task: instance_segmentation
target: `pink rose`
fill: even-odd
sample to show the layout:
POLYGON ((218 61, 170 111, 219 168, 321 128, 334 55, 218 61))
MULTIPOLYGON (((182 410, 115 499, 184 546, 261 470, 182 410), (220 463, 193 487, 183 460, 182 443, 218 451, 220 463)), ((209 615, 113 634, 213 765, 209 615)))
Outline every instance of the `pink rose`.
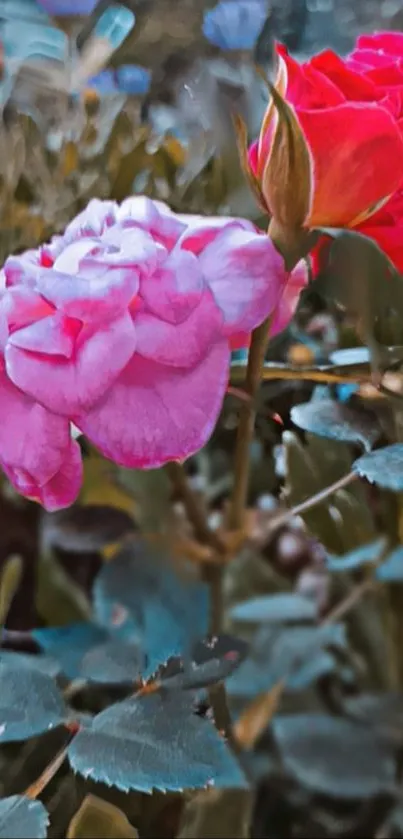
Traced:
MULTIPOLYGON (((305 261, 301 260, 289 276, 287 283, 284 286, 276 307, 273 311, 270 326, 270 338, 273 338, 287 327, 294 315, 298 304, 300 295, 307 284, 307 269, 305 261)), ((231 339, 231 346, 233 350, 244 349, 250 346, 251 334, 243 332, 233 336, 231 339)))
POLYGON ((2 390, 3 415, 8 418, 0 434, 0 462, 17 488, 53 509, 71 503, 81 481, 77 444, 70 440, 69 423, 74 423, 105 456, 126 467, 153 468, 172 460, 182 460, 204 445, 214 429, 227 386, 232 335, 250 331, 275 310, 289 278, 282 259, 267 235, 258 232, 252 223, 239 219, 187 217, 173 214, 167 206, 142 196, 125 200, 122 205, 95 200, 50 244, 7 260, 4 267, 5 287, 0 300, 0 340, 4 355, 2 390), (49 483, 57 485, 50 501, 45 490, 49 483))

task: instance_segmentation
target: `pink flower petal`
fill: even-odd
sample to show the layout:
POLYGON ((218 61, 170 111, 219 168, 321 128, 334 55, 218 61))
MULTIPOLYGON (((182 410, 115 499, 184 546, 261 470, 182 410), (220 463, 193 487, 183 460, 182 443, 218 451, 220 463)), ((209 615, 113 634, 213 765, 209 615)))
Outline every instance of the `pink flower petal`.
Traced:
POLYGON ((275 248, 270 238, 266 235, 230 227, 222 231, 216 238, 200 255, 199 259, 206 281, 209 285, 217 303, 223 313, 227 335, 241 331, 250 331, 262 322, 274 309, 287 279, 283 258, 275 248))
POLYGON ((54 511, 71 505, 77 498, 81 488, 83 477, 83 466, 80 446, 76 441, 71 440, 69 451, 64 460, 58 473, 46 484, 41 489, 41 493, 38 499, 45 508, 49 511, 54 511))
POLYGON ((201 301, 205 285, 203 275, 196 257, 192 253, 175 248, 162 266, 152 275, 141 280, 139 292, 147 310, 163 320, 173 324, 180 323, 187 318, 192 311, 201 301))
POLYGON ((306 287, 308 280, 308 276, 307 267, 304 261, 300 261, 290 275, 286 285, 276 308, 271 324, 270 333, 270 337, 273 337, 287 327, 293 316, 297 307, 301 291, 306 287))
POLYGON ((153 238, 169 249, 173 247, 181 234, 185 229, 185 225, 170 209, 167 205, 162 202, 152 200, 145 196, 136 196, 125 199, 117 209, 116 216, 118 223, 126 226, 133 227, 137 226, 150 233, 153 238))
POLYGON ((78 338, 72 359, 26 351, 9 343, 5 351, 7 372, 12 381, 25 392, 51 410, 61 414, 71 415, 89 407, 106 392, 130 359, 135 349, 135 332, 133 322, 129 314, 125 314, 113 321, 98 325, 96 331, 91 331, 89 327, 84 326, 78 338))
POLYGON ((67 243, 86 236, 93 237, 101 236, 107 227, 114 224, 117 206, 114 201, 103 201, 99 199, 92 199, 84 210, 74 218, 67 227, 64 234, 63 239, 67 243))
POLYGON ((7 377, 3 365, 0 369, 0 400, 2 408, 3 420, 0 424, 0 461, 15 470, 28 474, 37 485, 42 485, 48 482, 60 469, 70 445, 70 425, 67 419, 53 414, 16 388, 7 377))
POLYGON ((239 218, 223 217, 196 217, 181 215, 182 219, 190 218, 189 225, 182 235, 178 242, 178 247, 192 252, 197 256, 203 251, 205 247, 214 241, 218 235, 224 230, 228 230, 229 226, 239 230, 245 230, 249 232, 256 232, 256 228, 254 224, 248 220, 239 218))
POLYGON ((75 441, 71 440, 64 460, 58 472, 43 485, 38 485, 29 474, 21 470, 3 464, 3 469, 10 481, 21 494, 40 503, 50 512, 70 506, 78 497, 82 483, 83 469, 80 446, 75 441))
POLYGON ((72 357, 75 347, 77 337, 82 327, 81 322, 58 313, 48 316, 28 326, 17 330, 10 336, 10 344, 24 350, 62 356, 68 359, 72 357))
POLYGON ((19 255, 8 257, 3 267, 6 287, 16 286, 22 283, 26 286, 35 287, 36 279, 41 269, 41 266, 38 251, 31 249, 19 255))
POLYGON ((227 386, 230 355, 227 342, 221 341, 213 346, 204 360, 190 371, 176 370, 142 358, 136 354, 103 400, 87 413, 73 419, 75 423, 99 449, 105 456, 126 467, 139 468, 157 468, 171 460, 182 460, 201 448, 210 437, 218 417, 227 386))
POLYGON ((38 288, 42 296, 63 313, 68 316, 89 322, 109 319, 123 313, 138 290, 139 284, 139 273, 134 269, 119 268, 109 269, 107 264, 103 264, 100 268, 99 274, 90 279, 80 275, 70 275, 59 272, 53 269, 43 270, 38 280, 38 288))
POLYGON ((112 267, 130 267, 140 270, 142 276, 151 274, 167 259, 168 251, 160 242, 154 240, 150 234, 140 228, 124 227, 116 225, 107 230, 103 237, 98 253, 92 255, 81 262, 80 268, 86 269, 87 263, 91 261, 95 263, 103 264, 112 267))
POLYGON ((45 318, 54 313, 54 308, 40 295, 33 288, 21 285, 13 287, 5 292, 0 301, 0 311, 2 316, 7 324, 8 333, 11 333, 17 329, 24 327, 40 319, 45 318))
POLYGON ((65 245, 55 259, 52 267, 59 273, 69 275, 79 273, 81 260, 99 246, 100 240, 94 237, 87 236, 82 239, 77 240, 65 245))
POLYGON ((175 325, 162 320, 151 314, 140 312, 136 315, 135 321, 137 345, 137 352, 144 357, 160 363, 179 367, 188 368, 199 363, 206 354, 210 346, 221 336, 223 319, 221 312, 208 288, 206 288, 197 307, 192 311, 187 319, 175 325))
MULTIPOLYGON (((308 272, 305 262, 301 260, 291 274, 290 274, 274 312, 271 320, 270 329, 270 338, 272 338, 287 327, 295 313, 299 300, 300 294, 307 284, 308 280, 308 272)), ((231 337, 230 344, 232 351, 249 348, 251 341, 251 332, 240 332, 234 333, 231 337)))

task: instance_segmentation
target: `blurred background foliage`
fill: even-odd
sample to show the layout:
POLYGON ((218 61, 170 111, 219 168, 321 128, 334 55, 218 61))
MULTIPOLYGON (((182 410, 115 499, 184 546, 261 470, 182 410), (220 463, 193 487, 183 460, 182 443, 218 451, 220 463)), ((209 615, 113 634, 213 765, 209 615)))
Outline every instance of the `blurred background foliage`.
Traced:
MULTIPOLYGON (((250 654, 226 682, 240 761, 251 782, 251 792, 143 795, 133 782, 128 793, 72 772, 66 761, 40 797, 50 814, 49 837, 173 837, 246 837, 284 839, 403 836, 403 801, 401 793, 403 690, 403 496, 360 481, 341 487, 319 504, 273 528, 275 517, 343 478, 371 441, 386 445, 402 434, 402 305, 394 285, 386 296, 381 265, 373 281, 371 321, 374 341, 398 348, 385 362, 384 386, 397 397, 395 403, 370 385, 370 364, 354 329, 354 306, 339 285, 337 305, 316 291, 305 294, 293 323, 269 348, 267 363, 296 371, 294 380, 267 379, 260 392, 252 462, 249 540, 224 571, 225 629, 250 642, 250 654), (335 383, 324 387, 297 374, 303 366, 332 369, 335 383)), ((326 46, 345 53, 360 32, 383 28, 403 30, 402 0, 128 0, 118 3, 77 0, 0 0, 0 258, 33 247, 61 229, 94 196, 119 200, 139 192, 167 201, 179 212, 240 214, 264 225, 240 172, 231 114, 241 113, 254 137, 265 107, 266 91, 254 69, 257 62, 271 73, 273 39, 281 40, 301 59, 326 46)), ((207 618, 202 594, 189 610, 189 592, 209 559, 208 551, 194 541, 180 498, 172 490, 167 473, 126 471, 104 460, 82 440, 86 477, 78 505, 52 516, 17 496, 3 479, 0 498, 0 665, 6 667, 6 653, 30 654, 62 688, 69 708, 85 720, 131 692, 131 683, 183 649, 193 632, 206 632, 207 618), (138 576, 116 588, 122 545, 137 557, 139 533, 146 542, 142 564, 152 567, 151 551, 157 549, 164 563, 160 578, 138 576), (129 600, 125 588, 137 592, 139 601, 129 600), (134 621, 140 608, 141 627, 134 621)), ((187 464, 189 478, 214 527, 221 527, 232 480, 232 460, 239 405, 236 389, 245 361, 242 354, 234 360, 234 388, 226 398, 221 420, 208 447, 187 464)), ((0 792, 4 800, 28 790, 67 738, 61 728, 0 747, 0 792)), ((0 800, 0 836, 22 835, 21 821, 12 835, 9 812, 0 800)), ((39 836, 46 833, 40 804, 30 812, 39 836)))

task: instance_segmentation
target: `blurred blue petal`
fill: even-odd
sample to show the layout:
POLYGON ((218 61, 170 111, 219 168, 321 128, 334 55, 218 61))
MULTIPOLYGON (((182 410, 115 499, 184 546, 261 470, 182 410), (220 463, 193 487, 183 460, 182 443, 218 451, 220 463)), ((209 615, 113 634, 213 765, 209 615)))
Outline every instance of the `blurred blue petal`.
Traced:
POLYGON ((95 37, 107 40, 115 50, 120 46, 132 29, 135 23, 135 14, 129 9, 121 5, 117 4, 110 7, 104 12, 96 23, 91 35, 92 38, 95 37))
POLYGON ((143 67, 136 65, 123 65, 117 69, 116 74, 119 90, 130 95, 146 95, 149 91, 151 80, 151 72, 143 67))
POLYGON ((88 80, 87 87, 96 91, 101 95, 116 94, 139 95, 141 96, 146 94, 150 88, 151 72, 137 65, 124 65, 116 70, 107 69, 97 74, 88 80))
POLYGON ((47 12, 52 15, 59 16, 66 16, 89 15, 94 10, 98 3, 98 0, 37 0, 37 3, 47 12))
POLYGON ((23 61, 32 56, 55 60, 64 61, 67 55, 68 41, 66 35, 57 28, 32 22, 28 22, 22 27, 17 24, 15 20, 8 20, 0 29, 5 58, 23 61))
POLYGON ((224 50, 252 50, 261 32, 268 15, 268 0, 221 0, 214 8, 206 12, 204 16, 203 33, 208 41, 224 50))
POLYGON ((118 85, 117 87, 115 72, 110 69, 102 71, 95 76, 89 79, 86 86, 91 89, 102 95, 115 94, 119 92, 118 85))
POLYGON ((247 364, 248 358, 248 353, 249 355, 248 349, 240 349, 234 350, 231 354, 231 363, 235 365, 238 364, 247 364))
POLYGON ((37 23, 50 23, 50 19, 45 11, 44 7, 40 7, 35 0, 2 0, 0 7, 0 23, 5 20, 12 20, 16 21, 18 19, 23 20, 25 24, 29 21, 37 23))
POLYGON ((336 385, 336 391, 338 400, 342 402, 347 402, 352 395, 359 390, 359 384, 349 384, 340 384, 336 385))

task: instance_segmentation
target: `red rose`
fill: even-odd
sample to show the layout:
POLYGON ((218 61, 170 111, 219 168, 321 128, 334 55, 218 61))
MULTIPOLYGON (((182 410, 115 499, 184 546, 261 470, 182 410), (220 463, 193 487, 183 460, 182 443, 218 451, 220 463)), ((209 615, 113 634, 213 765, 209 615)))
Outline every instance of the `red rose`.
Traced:
MULTIPOLYGON (((356 47, 347 60, 348 67, 360 74, 362 78, 376 86, 390 112, 394 115, 400 127, 403 128, 403 33, 385 32, 361 36, 357 41, 356 47)), ((399 189, 382 208, 358 227, 359 231, 375 240, 394 263, 399 270, 403 272, 403 190, 399 189)))
MULTIPOLYGON (((289 56, 284 47, 278 46, 279 71, 276 87, 289 104, 293 106, 307 143, 311 159, 311 207, 303 226, 351 227, 356 226, 375 212, 403 183, 403 125, 400 120, 403 109, 403 35, 385 33, 361 38, 357 41, 357 49, 345 61, 328 49, 302 65, 289 56)), ((270 179, 267 175, 273 139, 278 117, 275 109, 270 102, 259 139, 249 150, 249 165, 259 185, 265 204, 270 212, 270 179)))
POLYGON ((399 189, 383 208, 364 223, 358 226, 357 230, 361 233, 375 240, 380 247, 388 256, 402 274, 403 272, 403 191, 399 189))

